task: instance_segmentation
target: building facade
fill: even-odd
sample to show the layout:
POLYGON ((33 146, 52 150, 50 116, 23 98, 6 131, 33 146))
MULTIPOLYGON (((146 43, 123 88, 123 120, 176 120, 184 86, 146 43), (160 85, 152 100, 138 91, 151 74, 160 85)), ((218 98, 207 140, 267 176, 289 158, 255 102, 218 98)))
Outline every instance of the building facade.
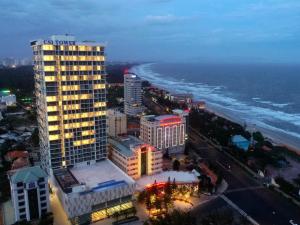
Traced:
POLYGON ((145 143, 137 138, 129 135, 130 136, 121 136, 117 138, 108 138, 109 148, 109 156, 112 161, 127 174, 134 179, 138 179, 144 175, 150 175, 160 173, 162 170, 162 151, 150 145, 145 143))
POLYGON ((112 216, 114 213, 133 209, 132 196, 135 190, 135 182, 121 170, 109 160, 101 160, 103 161, 87 166, 75 167, 58 171, 55 174, 56 188, 57 188, 56 192, 69 219, 72 224, 88 224, 96 222, 112 216))
POLYGON ((142 88, 142 81, 137 75, 130 73, 125 73, 124 76, 124 113, 130 116, 135 116, 139 115, 143 112, 142 97, 142 92, 141 94, 142 88))
POLYGON ((113 137, 117 137, 119 135, 128 133, 127 132, 127 119, 126 114, 122 113, 116 110, 110 109, 108 110, 107 111, 107 119, 108 131, 108 135, 113 137))
POLYGON ((140 139, 149 144, 152 145, 161 150, 165 153, 174 154, 183 153, 185 145, 186 131, 186 117, 182 114, 172 114, 168 115, 164 115, 160 116, 149 115, 141 117, 140 139))
POLYGON ((49 204, 49 191, 47 179, 47 175, 44 170, 37 166, 34 167, 29 167, 17 170, 11 171, 8 174, 11 190, 11 195, 15 218, 15 222, 22 220, 30 221, 31 220, 40 218, 44 214, 48 212, 50 207, 49 204))
POLYGON ((104 63, 105 59, 104 52, 104 46, 100 44, 92 42, 77 42, 73 36, 53 36, 49 39, 32 41, 31 44, 33 51, 37 113, 41 152, 41 165, 50 174, 55 170, 80 164, 90 164, 106 158, 106 100, 105 77, 106 75, 104 63))
POLYGON ((13 94, 4 95, 0 93, 0 101, 1 99, 0 103, 5 104, 7 106, 11 106, 16 104, 16 96, 13 94))
POLYGON ((36 99, 41 154, 41 165, 51 177, 50 182, 53 191, 58 197, 69 219, 72 224, 89 224, 111 216, 116 212, 132 208, 132 197, 135 187, 135 182, 120 169, 107 159, 106 90, 104 45, 93 42, 77 42, 73 36, 53 36, 49 39, 32 41, 31 45, 34 53, 34 64, 36 99))

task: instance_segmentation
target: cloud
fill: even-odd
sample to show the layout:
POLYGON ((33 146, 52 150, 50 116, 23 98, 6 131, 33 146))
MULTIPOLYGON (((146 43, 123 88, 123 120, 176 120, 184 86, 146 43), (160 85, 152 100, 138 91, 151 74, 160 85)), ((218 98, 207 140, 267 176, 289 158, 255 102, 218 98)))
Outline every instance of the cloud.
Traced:
POLYGON ((176 16, 171 14, 167 14, 165 15, 149 15, 145 17, 146 21, 147 22, 151 24, 159 24, 157 25, 171 24, 177 22, 188 20, 191 17, 180 16, 176 16))

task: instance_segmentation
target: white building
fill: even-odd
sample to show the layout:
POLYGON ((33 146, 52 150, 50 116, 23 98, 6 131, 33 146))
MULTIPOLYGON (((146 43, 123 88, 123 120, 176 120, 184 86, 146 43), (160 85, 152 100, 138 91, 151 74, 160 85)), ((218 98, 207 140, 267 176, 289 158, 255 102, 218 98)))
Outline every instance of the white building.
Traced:
POLYGON ((113 137, 117 137, 119 135, 128 133, 127 132, 127 119, 126 114, 120 112, 116 110, 109 109, 108 111, 107 109, 107 119, 108 131, 108 135, 113 137))
POLYGON ((136 75, 131 73, 128 73, 124 74, 124 110, 125 114, 132 116, 136 116, 141 114, 142 113, 144 108, 142 105, 142 92, 141 94, 142 88, 142 80, 136 75))
POLYGON ((1 98, 1 103, 5 104, 7 106, 11 106, 16 104, 16 96, 14 94, 11 94, 7 95, 2 95, 1 98))
POLYGON ((128 176, 120 169, 109 160, 104 160, 89 166, 76 167, 59 171, 55 173, 56 188, 53 188, 60 200, 66 213, 72 224, 88 224, 93 223, 111 216, 115 213, 133 208, 132 197, 135 190, 135 183, 133 179, 128 176))
POLYGON ((109 148, 109 156, 113 162, 127 174, 134 179, 137 179, 144 175, 150 175, 162 172, 162 151, 150 145, 145 143, 139 139, 133 136, 121 136, 117 138, 108 138, 109 148))
POLYGON ((163 150, 164 152, 168 151, 169 154, 174 154, 181 153, 184 151, 186 132, 186 121, 185 114, 172 114, 168 115, 164 115, 160 116, 149 115, 141 117, 140 130, 140 139, 149 144, 154 146, 159 149, 163 150))
POLYGON ((8 175, 10 183, 12 203, 13 205, 15 217, 15 221, 25 220, 29 221, 31 220, 40 218, 42 214, 48 213, 49 209, 49 192, 46 172, 38 166, 34 167, 28 167, 13 171, 10 171, 8 175))

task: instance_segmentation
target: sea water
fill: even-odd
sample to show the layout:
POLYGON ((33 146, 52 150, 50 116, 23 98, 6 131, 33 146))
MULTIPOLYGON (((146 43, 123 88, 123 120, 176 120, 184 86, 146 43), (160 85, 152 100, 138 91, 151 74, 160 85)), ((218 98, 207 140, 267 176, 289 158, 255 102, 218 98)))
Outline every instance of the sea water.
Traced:
POLYGON ((275 140, 279 142, 285 143, 300 149, 300 65, 272 64, 215 64, 211 63, 207 64, 197 63, 150 63, 138 65, 132 68, 131 71, 154 84, 173 92, 182 93, 193 93, 195 100, 205 100, 208 108, 227 117, 231 118, 240 123, 245 124, 252 130, 259 130, 275 140))

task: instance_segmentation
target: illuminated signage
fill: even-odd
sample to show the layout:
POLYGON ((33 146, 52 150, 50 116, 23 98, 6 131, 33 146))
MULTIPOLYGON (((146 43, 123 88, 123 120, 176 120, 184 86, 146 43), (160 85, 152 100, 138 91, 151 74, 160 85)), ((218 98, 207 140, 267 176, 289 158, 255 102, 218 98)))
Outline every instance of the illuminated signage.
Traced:
POLYGON ((76 43, 76 41, 59 40, 54 41, 52 40, 51 40, 44 40, 44 44, 60 45, 75 45, 76 43))

